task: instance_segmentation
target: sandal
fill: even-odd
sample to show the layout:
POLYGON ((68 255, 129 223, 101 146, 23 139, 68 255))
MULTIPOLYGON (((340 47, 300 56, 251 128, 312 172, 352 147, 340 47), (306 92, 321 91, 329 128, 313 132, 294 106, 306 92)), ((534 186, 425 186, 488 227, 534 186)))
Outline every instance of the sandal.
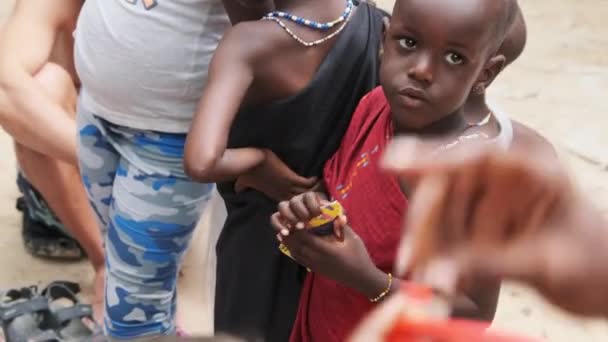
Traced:
POLYGON ((37 292, 36 286, 30 288, 14 289, 3 293, 0 302, 0 320, 4 337, 7 342, 27 342, 31 341, 42 342, 61 341, 53 330, 40 328, 47 316, 49 308, 47 298, 40 296, 37 292))
POLYGON ((84 256, 82 249, 76 240, 66 236, 61 232, 52 227, 47 226, 32 219, 28 213, 27 207, 23 214, 22 233, 25 249, 34 256, 52 259, 75 260, 81 260, 84 256))
POLYGON ((84 257, 84 253, 78 242, 73 238, 51 210, 42 196, 27 180, 20 172, 17 179, 17 184, 23 196, 17 199, 16 208, 23 213, 22 228, 22 234, 26 250, 32 255, 42 257, 60 259, 77 260, 84 257))
POLYGON ((80 290, 80 285, 70 282, 58 281, 49 284, 42 294, 46 296, 50 307, 49 327, 53 329, 60 337, 62 341, 79 341, 98 341, 103 340, 103 332, 101 326, 93 319, 93 311, 91 305, 82 304, 76 295, 80 290), (69 301, 72 305, 66 305, 64 299, 69 301))

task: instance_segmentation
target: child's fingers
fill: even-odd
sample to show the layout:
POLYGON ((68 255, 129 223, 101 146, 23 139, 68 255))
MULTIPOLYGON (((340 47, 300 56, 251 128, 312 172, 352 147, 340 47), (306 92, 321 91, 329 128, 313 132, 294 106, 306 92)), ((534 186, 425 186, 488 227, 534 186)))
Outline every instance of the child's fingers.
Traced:
POLYGON ((331 202, 327 200, 323 199, 319 199, 319 205, 321 206, 325 206, 331 204, 331 202))
POLYGON ((339 216, 334 222, 333 229, 334 227, 334 234, 338 240, 342 242, 344 239, 344 230, 347 225, 347 217, 344 215, 339 216))
POLYGON ((303 181, 304 185, 308 188, 310 188, 314 187, 318 184, 319 180, 319 178, 317 177, 310 177, 308 178, 304 178, 303 181))
POLYGON ((279 212, 282 217, 282 219, 286 221, 293 226, 295 226, 298 222, 299 221, 296 215, 292 212, 291 208, 290 201, 284 201, 279 203, 278 208, 279 212))
POLYGON ((272 224, 274 230, 280 235, 285 236, 289 236, 289 232, 290 232, 289 228, 285 225, 281 219, 281 214, 279 213, 274 213, 271 217, 271 226, 272 224))
POLYGON ((321 203, 319 197, 316 193, 312 192, 308 192, 303 195, 303 200, 304 204, 308 210, 309 214, 310 214, 310 218, 318 216, 321 214, 321 203))
POLYGON ((290 210, 294 213, 297 218, 299 224, 300 223, 309 221, 312 216, 304 202, 304 195, 300 195, 293 198, 289 203, 290 210))
POLYGON ((298 175, 294 175, 290 180, 293 186, 306 189, 310 189, 314 187, 318 182, 318 177, 314 177, 306 178, 298 175))

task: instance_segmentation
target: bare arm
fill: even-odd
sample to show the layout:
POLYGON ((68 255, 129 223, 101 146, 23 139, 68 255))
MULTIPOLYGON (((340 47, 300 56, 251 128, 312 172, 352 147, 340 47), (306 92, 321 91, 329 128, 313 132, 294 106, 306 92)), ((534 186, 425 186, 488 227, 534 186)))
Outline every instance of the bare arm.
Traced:
POLYGON ((14 11, 0 35, 0 124, 18 142, 40 152, 76 164, 76 126, 71 114, 47 95, 47 91, 34 79, 35 75, 48 61, 58 31, 70 20, 75 20, 82 4, 79 0, 63 1, 61 5, 45 0, 21 0, 16 3, 14 11))
MULTIPOLYGON (((453 303, 453 311, 452 315, 455 317, 488 321, 492 321, 497 307, 500 285, 499 280, 485 280, 475 284, 470 290, 469 293, 458 296, 453 303)), ((388 275, 375 267, 369 269, 361 272, 361 282, 357 288, 358 290, 369 298, 374 298, 379 294, 386 289, 388 275)), ((390 293, 394 293, 400 289, 402 281, 408 281, 394 277, 391 286, 390 293)))
POLYGON ((186 141, 184 166, 187 174, 195 180, 205 182, 216 182, 234 180, 262 163, 265 158, 265 152, 259 149, 251 148, 227 149, 228 136, 234 119, 249 88, 253 81, 254 75, 252 66, 253 53, 250 44, 246 44, 246 36, 244 30, 237 26, 228 32, 217 48, 209 69, 209 79, 201 99, 186 141))
POLYGON ((476 284, 469 292, 470 293, 458 297, 453 304, 453 311, 452 316, 460 318, 471 319, 491 322, 494 318, 496 312, 500 289, 500 282, 496 280, 489 281, 485 280, 476 284))
POLYGON ((223 0, 223 3, 233 25, 235 25, 241 21, 256 20, 260 19, 263 16, 274 9, 274 1, 270 0, 223 0))

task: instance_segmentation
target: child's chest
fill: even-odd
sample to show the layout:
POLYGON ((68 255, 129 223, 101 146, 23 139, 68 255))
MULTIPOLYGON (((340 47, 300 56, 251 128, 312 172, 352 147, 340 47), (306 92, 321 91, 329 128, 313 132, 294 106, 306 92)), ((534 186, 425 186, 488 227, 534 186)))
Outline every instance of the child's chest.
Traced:
POLYGON ((366 144, 352 154, 349 158, 350 162, 344 161, 339 161, 334 165, 349 165, 348 167, 340 168, 326 179, 328 190, 333 199, 339 201, 345 209, 350 225, 364 242, 372 258, 377 265, 390 271, 402 231, 403 216, 407 208, 407 200, 400 188, 396 178, 383 172, 379 167, 379 163, 384 147, 383 143, 377 144, 366 144))

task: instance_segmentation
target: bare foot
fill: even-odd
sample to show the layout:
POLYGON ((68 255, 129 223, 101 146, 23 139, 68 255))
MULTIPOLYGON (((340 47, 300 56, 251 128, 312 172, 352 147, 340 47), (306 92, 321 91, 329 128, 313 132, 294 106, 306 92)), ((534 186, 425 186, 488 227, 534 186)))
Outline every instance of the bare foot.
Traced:
POLYGON ((176 326, 176 336, 179 337, 190 337, 190 334, 189 334, 183 330, 183 329, 178 326, 176 326))
POLYGON ((105 286, 105 268, 101 268, 96 272, 94 280, 94 295, 92 304, 94 317, 99 324, 103 324, 104 314, 104 308, 105 286))

